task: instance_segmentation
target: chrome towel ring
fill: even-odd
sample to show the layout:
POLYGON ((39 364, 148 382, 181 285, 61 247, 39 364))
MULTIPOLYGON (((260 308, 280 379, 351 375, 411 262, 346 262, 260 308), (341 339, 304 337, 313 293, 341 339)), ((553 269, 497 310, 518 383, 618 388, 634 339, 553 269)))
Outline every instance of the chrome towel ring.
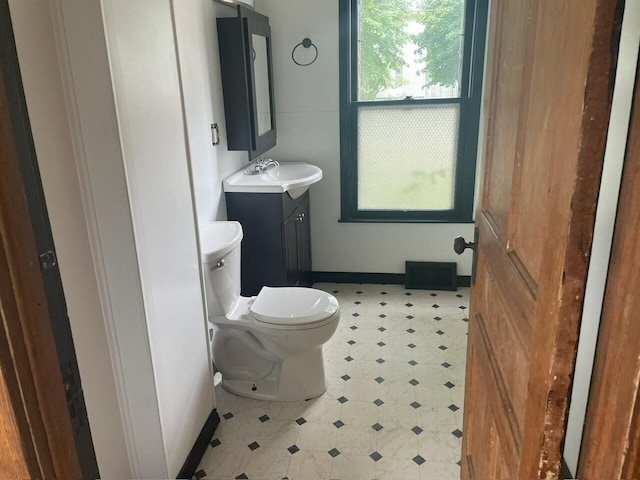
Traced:
POLYGON ((293 48, 291 55, 293 61, 296 65, 301 66, 308 66, 314 63, 318 57, 318 50, 317 46, 313 43, 311 39, 305 38, 293 48), (300 63, 295 59, 295 55, 296 49, 301 46, 307 49, 313 47, 315 51, 315 54, 313 59, 307 63, 300 63))

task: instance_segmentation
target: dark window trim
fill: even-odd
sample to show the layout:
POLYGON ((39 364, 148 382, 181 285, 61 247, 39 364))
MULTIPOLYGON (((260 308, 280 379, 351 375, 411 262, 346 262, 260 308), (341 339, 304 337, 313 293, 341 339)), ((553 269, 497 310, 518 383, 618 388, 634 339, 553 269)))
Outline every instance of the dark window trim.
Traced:
POLYGON ((340 51, 339 68, 340 98, 341 222, 412 223, 472 223, 475 184, 482 83, 487 20, 488 0, 466 0, 465 29, 468 33, 465 37, 463 48, 463 71, 460 90, 463 96, 443 99, 417 99, 386 101, 351 101, 356 98, 357 88, 351 74, 356 68, 357 45, 351 33, 357 26, 357 16, 350 13, 356 9, 357 0, 339 0, 339 35, 340 51), (403 104, 417 105, 460 104, 460 119, 454 201, 453 210, 425 211, 357 210, 357 110, 369 106, 390 106, 403 104))

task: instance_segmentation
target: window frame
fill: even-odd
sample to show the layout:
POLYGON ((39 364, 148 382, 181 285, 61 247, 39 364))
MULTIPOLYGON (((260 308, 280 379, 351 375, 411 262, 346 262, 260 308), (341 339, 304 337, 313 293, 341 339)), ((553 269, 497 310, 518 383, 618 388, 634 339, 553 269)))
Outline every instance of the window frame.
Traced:
POLYGON ((341 222, 406 223, 473 223, 473 209, 480 114, 487 21, 488 0, 466 0, 465 11, 465 30, 460 91, 462 96, 449 98, 364 101, 357 101, 357 39, 354 33, 358 31, 357 0, 339 0, 339 69, 340 103, 341 222), (458 139, 455 177, 454 208, 449 210, 358 210, 358 154, 357 150, 358 112, 360 108, 400 105, 414 106, 440 104, 460 104, 458 139))

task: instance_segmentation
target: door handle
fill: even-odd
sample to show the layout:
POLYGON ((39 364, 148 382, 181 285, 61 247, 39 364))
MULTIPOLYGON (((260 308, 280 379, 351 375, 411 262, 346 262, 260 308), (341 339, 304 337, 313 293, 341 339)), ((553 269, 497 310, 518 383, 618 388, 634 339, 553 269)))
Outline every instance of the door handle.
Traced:
POLYGON ((478 251, 477 253, 478 236, 479 232, 477 227, 475 227, 474 232, 474 242, 468 242, 462 237, 458 237, 454 239, 454 243, 453 247, 455 252, 460 256, 467 248, 473 250, 472 269, 471 280, 471 284, 474 285, 475 281, 477 261, 478 251))
POLYGON ((466 240, 462 237, 458 237, 454 239, 454 243, 453 248, 455 252, 459 255, 461 255, 467 248, 471 249, 475 251, 476 247, 476 243, 474 242, 466 242, 466 240))

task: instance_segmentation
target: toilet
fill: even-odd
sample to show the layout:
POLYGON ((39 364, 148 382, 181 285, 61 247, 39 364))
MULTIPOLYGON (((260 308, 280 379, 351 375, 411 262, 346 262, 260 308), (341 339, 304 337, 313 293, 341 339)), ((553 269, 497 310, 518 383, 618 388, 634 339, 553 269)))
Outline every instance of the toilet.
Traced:
POLYGON ((240 246, 243 235, 240 222, 228 221, 208 223, 201 228, 200 239, 209 322, 215 327, 211 347, 214 365, 222 373, 222 387, 238 396, 273 401, 291 401, 304 400, 319 396, 327 390, 322 347, 336 331, 340 316, 339 304, 335 297, 318 289, 297 287, 263 287, 256 297, 240 297, 240 246))

